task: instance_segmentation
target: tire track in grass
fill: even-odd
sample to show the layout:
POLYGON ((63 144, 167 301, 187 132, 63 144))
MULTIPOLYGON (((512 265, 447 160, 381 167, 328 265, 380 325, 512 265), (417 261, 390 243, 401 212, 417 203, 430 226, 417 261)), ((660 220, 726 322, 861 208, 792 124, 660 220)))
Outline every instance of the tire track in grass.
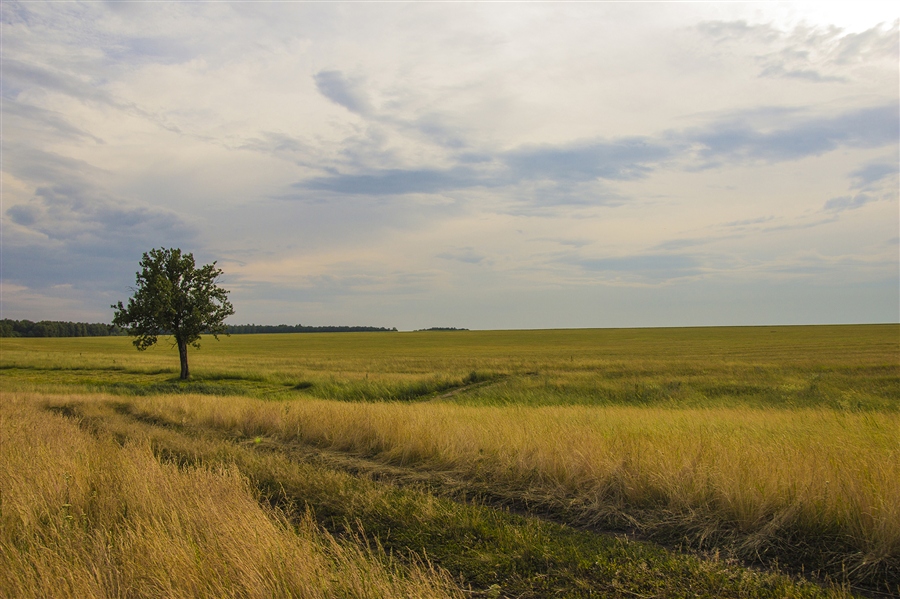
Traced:
POLYGON ((196 427, 139 412, 130 401, 107 402, 90 415, 70 406, 64 411, 95 431, 105 431, 124 438, 145 434, 151 436, 158 456, 179 463, 234 463, 254 483, 263 500, 296 514, 309 509, 326 529, 347 539, 362 537, 395 557, 411 560, 427 560, 448 571, 472 597, 726 597, 743 598, 794 597, 800 598, 847 597, 851 594, 837 588, 822 588, 808 582, 794 581, 782 574, 748 569, 728 560, 702 559, 624 537, 578 529, 531 514, 515 513, 496 498, 466 492, 467 481, 457 480, 447 473, 432 473, 388 466, 363 458, 260 438, 238 437, 225 431, 196 427))
MULTIPOLYGON (((291 443, 264 437, 234 437, 239 445, 257 450, 284 454, 297 461, 349 473, 354 476, 403 488, 411 488, 462 503, 472 503, 526 518, 535 518, 569 529, 631 542, 645 543, 702 560, 721 560, 730 565, 737 565, 751 572, 782 574, 813 583, 821 588, 834 590, 834 584, 827 579, 803 577, 799 572, 783 569, 777 564, 769 568, 732 557, 722 558, 720 550, 698 551, 682 546, 676 548, 658 543, 656 539, 635 526, 627 527, 610 527, 591 521, 585 523, 580 514, 567 515, 549 504, 545 497, 530 498, 513 492, 504 494, 489 485, 460 478, 457 472, 432 470, 425 468, 396 466, 354 454, 301 443, 291 443)), ((840 586, 862 597, 877 599, 900 597, 900 591, 893 593, 844 583, 840 586)), ((632 521, 627 514, 621 514, 618 521, 632 521)))

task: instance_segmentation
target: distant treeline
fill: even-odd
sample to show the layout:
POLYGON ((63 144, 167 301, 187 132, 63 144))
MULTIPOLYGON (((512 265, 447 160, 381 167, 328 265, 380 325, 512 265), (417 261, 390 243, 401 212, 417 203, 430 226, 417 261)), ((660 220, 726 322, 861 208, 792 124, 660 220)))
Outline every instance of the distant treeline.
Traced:
POLYGON ((345 332, 396 332, 397 328, 392 328, 361 326, 320 326, 288 325, 284 324, 276 325, 263 325, 250 324, 246 325, 226 325, 227 333, 232 334, 284 333, 322 333, 345 332))
POLYGON ((466 331, 470 330, 466 328, 446 327, 430 327, 432 328, 421 329, 414 331, 416 332, 439 331, 466 331))
POLYGON ((0 337, 79 337, 124 335, 125 331, 111 324, 58 321, 44 321, 34 322, 26 320, 1 319, 0 324, 0 337))
MULTIPOLYGON (((111 324, 58 321, 44 321, 34 322, 26 320, 1 319, 0 324, 0 337, 80 337, 126 335, 127 331, 111 324)), ((288 325, 263 325, 249 324, 247 325, 226 325, 228 334, 281 333, 369 332, 397 332, 396 328, 360 326, 320 326, 288 325)))

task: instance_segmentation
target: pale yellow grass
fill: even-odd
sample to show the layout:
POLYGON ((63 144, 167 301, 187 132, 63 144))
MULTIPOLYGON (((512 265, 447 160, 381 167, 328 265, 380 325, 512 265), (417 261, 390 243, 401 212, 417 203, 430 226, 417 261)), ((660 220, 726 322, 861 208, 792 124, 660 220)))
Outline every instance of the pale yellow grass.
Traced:
POLYGON ((546 499, 580 512, 582 518, 599 522, 621 513, 643 514, 646 526, 668 519, 701 534, 716 534, 724 530, 738 532, 747 553, 798 535, 802 543, 839 542, 855 554, 855 568, 896 567, 900 556, 900 415, 884 413, 849 413, 820 409, 776 410, 733 408, 671 410, 640 407, 471 407, 434 402, 425 404, 357 404, 311 400, 271 404, 247 398, 176 397, 136 399, 135 406, 169 419, 231 430, 250 436, 269 436, 373 456, 391 463, 452 471, 514 494, 546 499))
POLYGON ((111 440, 95 439, 69 420, 38 409, 35 396, 3 394, 0 455, 0 597, 25 598, 157 597, 162 598, 216 597, 266 598, 285 597, 442 597, 453 596, 445 576, 424 566, 409 568, 387 563, 354 544, 339 543, 308 519, 292 527, 279 512, 260 506, 246 480, 235 468, 179 468, 156 461, 146 443, 128 443, 122 448, 111 440))

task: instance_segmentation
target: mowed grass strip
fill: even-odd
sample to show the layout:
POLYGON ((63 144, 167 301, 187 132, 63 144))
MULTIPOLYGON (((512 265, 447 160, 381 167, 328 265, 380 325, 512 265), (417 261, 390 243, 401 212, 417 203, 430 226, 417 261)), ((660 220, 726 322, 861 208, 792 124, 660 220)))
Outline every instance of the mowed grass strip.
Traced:
POLYGON ((36 397, 1 394, 0 445, 0 596, 12 599, 120 597, 173 598, 239 597, 243 598, 422 597, 445 598, 461 596, 445 574, 423 564, 413 563, 401 567, 380 552, 354 542, 339 542, 308 517, 287 519, 283 512, 258 502, 258 493, 235 465, 221 461, 181 467, 160 462, 142 438, 129 438, 119 445, 106 436, 91 436, 70 420, 40 409, 36 397))
POLYGON ((229 440, 229 435, 194 427, 188 422, 168 422, 152 418, 142 408, 143 398, 70 397, 66 399, 35 396, 32 401, 47 404, 52 411, 68 414, 96 434, 112 434, 126 444, 128 439, 146 438, 159 458, 187 469, 233 467, 253 482, 263 499, 302 520, 310 513, 340 539, 362 539, 414 565, 426 560, 447 570, 469 596, 494 597, 778 597, 847 597, 851 594, 840 588, 825 589, 809 583, 796 582, 784 575, 749 570, 723 560, 704 560, 662 549, 650 544, 581 531, 533 517, 525 517, 484 505, 452 501, 415 488, 402 488, 292 459, 288 448, 256 438, 229 440))

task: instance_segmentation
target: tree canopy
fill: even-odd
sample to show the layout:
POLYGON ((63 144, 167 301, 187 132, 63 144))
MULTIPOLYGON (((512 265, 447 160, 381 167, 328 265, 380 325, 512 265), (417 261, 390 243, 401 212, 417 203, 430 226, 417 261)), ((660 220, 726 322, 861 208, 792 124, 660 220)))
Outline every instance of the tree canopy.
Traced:
POLYGON ((126 307, 121 301, 111 306, 115 311, 113 324, 123 328, 136 339, 132 342, 138 350, 145 350, 155 344, 161 335, 171 335, 177 345, 181 362, 181 379, 189 378, 187 354, 188 344, 198 348, 201 334, 210 334, 217 338, 219 333, 227 333, 224 320, 235 312, 227 297, 228 292, 215 284, 222 272, 214 262, 196 269, 193 255, 177 249, 158 248, 143 254, 140 271, 136 273, 136 288, 126 307))

